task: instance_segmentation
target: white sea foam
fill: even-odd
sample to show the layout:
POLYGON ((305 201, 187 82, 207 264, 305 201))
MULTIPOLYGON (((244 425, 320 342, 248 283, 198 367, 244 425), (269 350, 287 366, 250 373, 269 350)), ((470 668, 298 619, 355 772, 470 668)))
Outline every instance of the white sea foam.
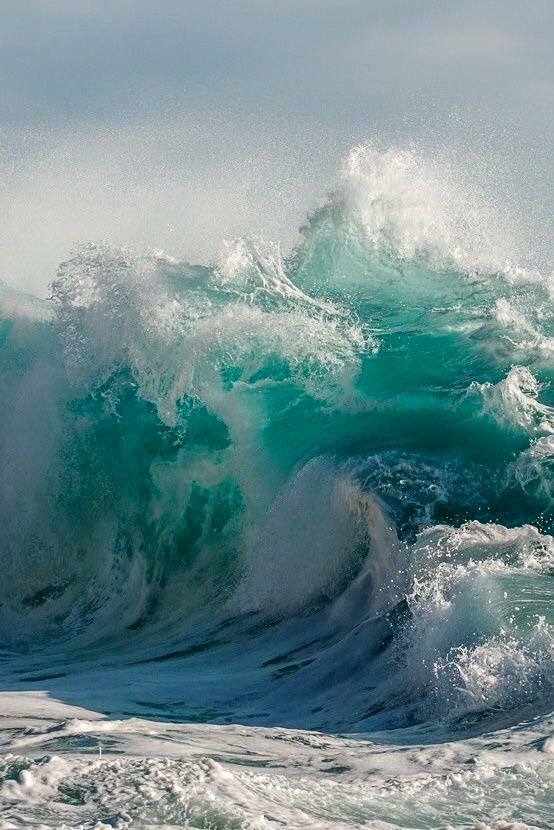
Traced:
POLYGON ((285 826, 292 829, 366 827, 370 830, 394 830, 402 826, 507 829, 548 826, 549 805, 543 796, 552 780, 552 764, 541 748, 547 742, 552 725, 548 718, 515 730, 500 731, 490 736, 432 745, 398 743, 386 746, 366 739, 350 739, 294 730, 171 724, 133 719, 118 721, 99 719, 95 713, 74 709, 40 695, 1 696, 0 740, 4 754, 0 762, 3 828, 27 827, 102 830, 108 827, 170 828, 181 827, 223 827, 262 830, 285 826), (527 821, 519 822, 523 810, 527 821))
POLYGON ((474 382, 470 389, 482 394, 485 410, 499 420, 523 429, 531 435, 549 435, 554 433, 554 409, 539 400, 541 385, 529 369, 524 366, 513 366, 506 377, 496 385, 489 382, 482 384, 474 382))
POLYGON ((500 709, 549 699, 554 687, 553 662, 553 632, 540 612, 545 608, 539 596, 535 607, 525 595, 526 574, 548 573, 554 562, 554 538, 542 535, 532 526, 510 529, 499 526, 471 522, 457 529, 437 526, 421 533, 412 553, 413 585, 407 597, 412 617, 406 629, 402 665, 413 689, 424 695, 417 704, 433 708, 439 717, 454 719, 490 709, 500 709), (512 599, 508 599, 505 586, 511 584, 512 599), (516 589, 519 580, 522 585, 520 599, 516 589), (521 606, 525 606, 525 618, 521 618, 521 606))

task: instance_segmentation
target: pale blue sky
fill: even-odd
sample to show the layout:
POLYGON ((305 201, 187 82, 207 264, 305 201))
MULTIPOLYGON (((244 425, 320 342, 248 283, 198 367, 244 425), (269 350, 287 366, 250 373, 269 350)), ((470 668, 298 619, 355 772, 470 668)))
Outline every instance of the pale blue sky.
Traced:
POLYGON ((552 207, 552 156, 554 100, 554 4, 548 0, 442 0, 272 0, 160 0, 154 3, 141 0, 31 0, 21 3, 3 1, 0 40, 1 175, 5 184, 0 235, 3 258, 0 276, 23 287, 42 290, 76 242, 101 238, 163 247, 171 253, 205 258, 215 256, 222 237, 250 232, 263 233, 291 245, 297 224, 331 184, 340 158, 352 143, 369 138, 402 143, 415 139, 430 152, 448 145, 468 159, 479 158, 495 196, 518 201, 521 211, 537 225, 535 244, 545 246, 552 207))

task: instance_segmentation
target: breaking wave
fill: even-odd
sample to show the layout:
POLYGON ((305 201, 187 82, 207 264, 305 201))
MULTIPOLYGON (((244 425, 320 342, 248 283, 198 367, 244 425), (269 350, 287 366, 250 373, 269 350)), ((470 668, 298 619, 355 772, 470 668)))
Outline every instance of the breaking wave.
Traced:
POLYGON ((228 244, 216 265, 191 265, 158 252, 138 253, 99 244, 85 246, 59 268, 48 302, 24 296, 5 286, 0 293, 2 352, 0 383, 2 490, 0 617, 6 683, 32 689, 35 678, 51 678, 54 694, 71 699, 84 675, 108 695, 112 711, 177 718, 363 732, 419 725, 430 730, 484 730, 542 714, 552 705, 552 619, 554 413, 552 393, 552 280, 515 259, 487 202, 452 173, 410 151, 382 151, 371 144, 351 151, 334 194, 307 221, 295 251, 284 257, 277 246, 247 239, 228 244))

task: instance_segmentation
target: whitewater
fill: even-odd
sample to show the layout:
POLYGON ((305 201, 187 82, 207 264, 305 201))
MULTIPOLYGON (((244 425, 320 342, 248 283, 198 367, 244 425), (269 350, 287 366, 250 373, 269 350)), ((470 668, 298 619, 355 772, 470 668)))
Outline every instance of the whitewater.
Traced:
POLYGON ((310 214, 291 253, 260 238, 227 242, 217 262, 198 266, 154 250, 140 251, 99 243, 83 245, 59 267, 46 300, 0 285, 0 661, 0 828, 323 828, 523 830, 554 827, 553 637, 554 495, 554 279, 526 248, 523 236, 458 169, 408 148, 383 149, 371 143, 352 149, 326 202, 310 214))

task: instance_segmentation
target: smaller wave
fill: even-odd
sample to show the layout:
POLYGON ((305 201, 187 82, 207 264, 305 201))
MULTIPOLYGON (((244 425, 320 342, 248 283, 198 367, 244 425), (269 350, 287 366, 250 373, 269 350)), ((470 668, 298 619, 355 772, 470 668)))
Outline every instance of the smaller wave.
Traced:
POLYGON ((454 721, 485 713, 522 710, 529 705, 548 705, 554 689, 552 630, 545 618, 551 598, 544 580, 554 565, 554 537, 541 535, 532 525, 511 529, 496 525, 485 525, 474 521, 457 528, 436 526, 421 533, 412 551, 413 584, 406 597, 411 617, 400 643, 403 678, 409 678, 412 691, 419 698, 415 708, 428 718, 430 710, 439 719, 454 721))
MULTIPOLYGON (((287 363, 288 369, 310 394, 337 399, 351 388, 359 367, 358 353, 374 345, 341 308, 320 305, 291 284, 277 259, 244 245, 234 248, 219 269, 188 266, 154 255, 137 256, 104 246, 87 246, 73 259, 62 265, 53 287, 57 326, 73 381, 91 389, 97 388, 121 367, 131 369, 142 397, 154 404, 160 417, 171 427, 178 423, 177 404, 186 397, 201 401, 217 412, 222 400, 221 373, 239 371, 249 379, 264 368, 268 355, 275 354, 287 363)), ((224 421, 231 412, 221 413, 224 421)))
POLYGON ((532 437, 531 445, 518 455, 517 459, 507 466, 505 479, 507 484, 514 483, 527 495, 545 502, 549 510, 552 503, 554 492, 552 485, 554 460, 554 408, 538 399, 544 387, 536 378, 527 366, 513 366, 503 380, 495 384, 488 382, 471 384, 470 392, 478 393, 482 398, 484 411, 500 423, 519 429, 532 437))

